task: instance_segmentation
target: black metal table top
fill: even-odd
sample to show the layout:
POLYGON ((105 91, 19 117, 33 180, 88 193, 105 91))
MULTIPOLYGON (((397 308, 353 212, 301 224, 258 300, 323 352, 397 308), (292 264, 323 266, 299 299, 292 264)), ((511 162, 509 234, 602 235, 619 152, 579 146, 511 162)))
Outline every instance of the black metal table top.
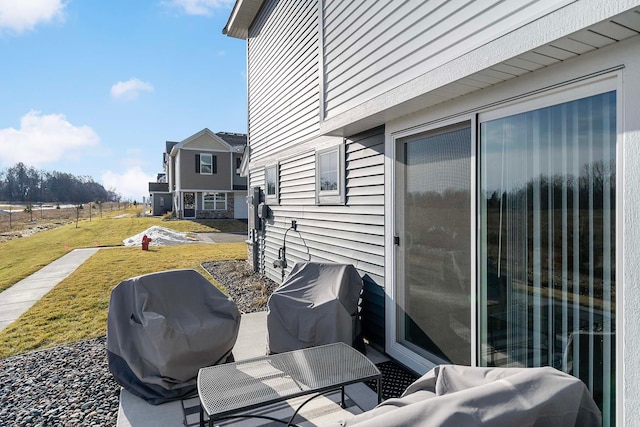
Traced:
POLYGON ((381 377, 381 373, 373 363, 358 351, 343 343, 336 343, 327 345, 256 358, 232 363, 203 368, 198 371, 197 386, 201 404, 208 416, 216 418, 295 397, 381 377))

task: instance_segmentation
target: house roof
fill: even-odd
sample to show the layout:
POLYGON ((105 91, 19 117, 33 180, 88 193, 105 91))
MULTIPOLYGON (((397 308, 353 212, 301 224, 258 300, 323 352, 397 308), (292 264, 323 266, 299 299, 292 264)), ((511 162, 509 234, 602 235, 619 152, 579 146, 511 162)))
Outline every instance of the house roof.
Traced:
POLYGON ((168 194, 169 190, 168 183, 153 182, 149 182, 149 192, 167 192, 168 194))
POLYGON ((247 144, 247 135, 239 133, 219 132, 214 133, 227 143, 237 149, 243 149, 247 144))
POLYGON ((166 141, 166 153, 170 153, 173 147, 178 144, 178 142, 168 141, 166 141))
POLYGON ((170 143, 173 144, 169 149, 170 142, 167 142, 167 147, 171 156, 175 156, 178 150, 179 150, 189 143, 204 135, 208 135, 230 151, 231 152, 242 152, 246 144, 246 134, 221 132, 218 134, 214 133, 207 128, 205 128, 200 131, 177 143, 170 143))
POLYGON ((226 25, 222 31, 222 33, 228 36, 236 38, 247 39, 250 26, 253 22, 262 5, 265 0, 237 0, 226 25))

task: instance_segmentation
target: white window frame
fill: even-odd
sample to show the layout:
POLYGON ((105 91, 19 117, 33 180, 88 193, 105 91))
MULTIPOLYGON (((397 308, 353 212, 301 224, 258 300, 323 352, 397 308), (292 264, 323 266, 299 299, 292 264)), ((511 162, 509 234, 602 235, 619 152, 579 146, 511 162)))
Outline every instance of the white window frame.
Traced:
POLYGON ((209 153, 200 153, 200 174, 203 175, 212 175, 213 173, 213 154, 209 153), (209 168, 209 172, 203 172, 203 168, 204 166, 208 166, 209 168), (206 155, 209 159, 209 163, 208 164, 203 160, 206 155))
POLYGON ((341 205, 345 204, 346 197, 345 184, 345 143, 338 144, 339 145, 325 149, 316 151, 315 155, 316 173, 316 205, 341 205), (337 156, 337 190, 321 190, 320 178, 322 174, 320 167, 320 157, 334 152, 337 156))
POLYGON ((274 164, 276 165, 266 166, 264 170, 264 188, 265 202, 268 204, 279 204, 279 164, 274 164), (268 177, 271 170, 275 175, 275 189, 274 193, 269 193, 269 186, 268 177))
POLYGON ((227 210, 227 193, 208 192, 203 194, 203 210, 212 211, 223 211, 227 210), (213 196, 215 200, 211 201, 207 201, 207 196, 213 196), (213 203, 213 208, 207 207, 207 203, 213 203), (218 208, 218 203, 222 203, 223 208, 218 208))

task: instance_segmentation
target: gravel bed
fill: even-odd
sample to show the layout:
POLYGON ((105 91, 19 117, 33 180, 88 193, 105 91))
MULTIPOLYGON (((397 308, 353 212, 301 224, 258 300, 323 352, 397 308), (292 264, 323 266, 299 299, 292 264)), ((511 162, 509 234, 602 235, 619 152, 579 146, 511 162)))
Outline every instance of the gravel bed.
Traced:
POLYGON ((273 281, 254 272, 246 261, 218 261, 203 263, 202 266, 213 278, 226 288, 231 298, 236 304, 241 313, 250 313, 266 310, 268 298, 278 285, 273 281))
MULTIPOLYGON (((116 426, 120 388, 109 371, 106 355, 106 337, 99 338, 20 355, 0 360, 0 426, 116 426)), ((203 267, 220 283, 226 288, 242 313, 247 313, 265 310, 268 297, 278 285, 274 282, 255 273, 245 261, 204 262, 203 267)))
POLYGON ((71 344, 11 357, 0 361, 0 426, 116 426, 120 386, 116 383, 108 369, 106 354, 106 337, 71 344))

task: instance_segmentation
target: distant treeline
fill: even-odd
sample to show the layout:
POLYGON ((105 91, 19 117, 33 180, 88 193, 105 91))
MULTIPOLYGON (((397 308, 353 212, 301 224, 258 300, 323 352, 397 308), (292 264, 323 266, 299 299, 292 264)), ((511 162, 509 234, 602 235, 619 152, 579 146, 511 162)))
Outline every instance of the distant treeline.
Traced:
POLYGON ((4 170, 0 170, 0 201, 31 203, 46 202, 69 203, 85 203, 101 201, 119 202, 122 197, 113 190, 106 190, 101 184, 97 183, 90 177, 77 177, 71 174, 56 171, 48 172, 28 167, 21 162, 4 170))

